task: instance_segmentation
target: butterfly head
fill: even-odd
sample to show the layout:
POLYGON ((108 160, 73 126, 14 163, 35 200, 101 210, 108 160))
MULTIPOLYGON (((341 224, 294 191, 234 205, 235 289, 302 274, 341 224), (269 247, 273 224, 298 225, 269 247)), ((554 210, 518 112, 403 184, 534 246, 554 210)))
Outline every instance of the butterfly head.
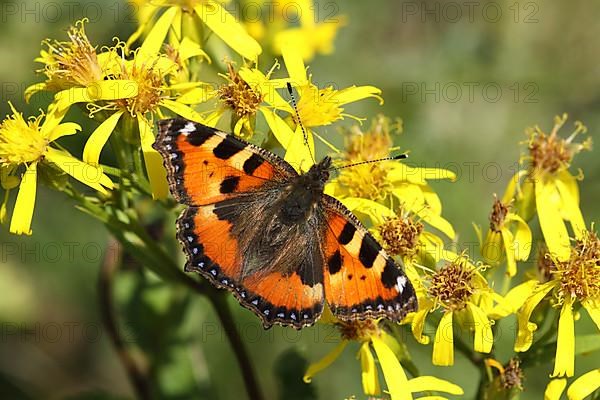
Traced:
POLYGON ((331 157, 326 156, 318 163, 313 165, 306 174, 307 178, 313 185, 318 187, 322 190, 326 182, 329 180, 332 161, 331 157))

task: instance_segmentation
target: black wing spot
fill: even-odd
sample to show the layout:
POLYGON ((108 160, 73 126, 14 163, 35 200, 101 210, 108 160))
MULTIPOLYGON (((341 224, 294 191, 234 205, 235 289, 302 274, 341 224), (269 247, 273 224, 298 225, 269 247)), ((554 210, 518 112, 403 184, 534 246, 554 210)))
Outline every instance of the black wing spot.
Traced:
POLYGON ((233 139, 229 137, 227 137, 213 149, 213 153, 216 157, 221 159, 226 160, 230 158, 245 148, 245 145, 241 142, 233 139))
POLYGON ((365 275, 361 275, 360 278, 360 280, 364 281, 365 279, 366 281, 366 276, 365 275))
POLYGON ((353 279, 353 275, 352 274, 348 274, 347 278, 348 280, 352 280, 353 279))
POLYGON ((346 224, 343 229, 338 238, 338 241, 343 245, 345 245, 351 242, 353 238, 356 231, 356 227, 350 222, 346 222, 346 224))
POLYGON ((380 246, 370 235, 366 234, 363 238, 360 249, 359 254, 359 259, 363 264, 367 268, 371 268, 373 265, 381 248, 380 246))
POLYGON ((226 177, 221 183, 220 187, 220 191, 223 195, 224 194, 232 193, 236 191, 239 185, 240 177, 238 176, 229 176, 231 177, 226 177))
POLYGON ((257 169, 263 164, 264 160, 262 157, 256 154, 252 154, 251 157, 246 160, 243 165, 243 169, 246 174, 251 175, 253 174, 256 169, 257 169))
POLYGON ((329 258, 327 263, 330 274, 334 274, 338 273, 341 269, 342 263, 342 257, 340 252, 339 249, 329 258))
POLYGON ((397 279, 400 274, 400 272, 398 268, 392 260, 388 259, 385 266, 381 276, 382 284, 383 282, 384 287, 389 288, 387 289, 394 287, 397 283, 397 279))
POLYGON ((204 144, 210 138, 215 135, 215 130, 209 127, 199 124, 195 124, 196 130, 191 132, 187 135, 187 139, 188 143, 194 146, 200 146, 204 144))

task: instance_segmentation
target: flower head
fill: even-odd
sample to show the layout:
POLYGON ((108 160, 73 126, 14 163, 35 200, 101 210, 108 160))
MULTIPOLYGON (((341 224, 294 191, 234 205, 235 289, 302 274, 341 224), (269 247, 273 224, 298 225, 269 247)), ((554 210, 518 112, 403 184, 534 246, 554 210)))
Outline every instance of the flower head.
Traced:
POLYGON ((522 218, 511 210, 513 205, 512 201, 508 202, 495 198, 489 218, 489 228, 481 248, 481 252, 487 262, 491 265, 499 264, 505 257, 507 261, 507 275, 511 277, 517 274, 517 260, 523 261, 528 259, 532 245, 532 236, 530 228, 522 218))
POLYGON ((537 325, 529 321, 532 313, 539 303, 551 292, 554 307, 560 308, 556 355, 553 376, 573 376, 574 370, 574 350, 575 342, 573 304, 578 302, 585 308, 600 330, 600 240, 593 231, 585 231, 581 238, 576 240, 567 260, 561 260, 550 253, 546 255, 551 262, 548 267, 551 279, 544 283, 538 283, 531 294, 527 298, 518 313, 518 320, 519 328, 515 347, 515 351, 526 351, 530 348, 533 341, 533 334, 537 329, 537 325))
MULTIPOLYGON (((568 259, 570 248, 570 237, 564 221, 569 221, 575 237, 580 237, 585 230, 585 226, 582 214, 579 208, 579 192, 576 178, 570 174, 569 169, 574 155, 591 147, 591 139, 579 143, 574 141, 577 136, 588 131, 581 122, 575 122, 575 130, 565 139, 557 134, 567 120, 567 114, 561 117, 556 117, 553 129, 550 134, 546 134, 537 126, 527 131, 529 138, 527 145, 528 154, 522 157, 522 161, 528 162, 527 176, 521 188, 517 194, 517 206, 520 215, 527 219, 531 217, 530 210, 536 210, 544 238, 549 250, 553 255, 562 260, 568 259)), ((519 171, 515 176, 514 181, 518 182, 522 175, 519 171)))
POLYGON ((445 251, 443 257, 445 264, 439 269, 422 278, 422 282, 416 285, 423 288, 417 291, 419 298, 419 309, 412 317, 412 330, 416 340, 423 344, 429 344, 429 337, 422 335, 427 315, 439 309, 444 312, 436 330, 432 361, 434 365, 450 366, 454 363, 453 315, 459 322, 472 321, 466 327, 474 330, 474 347, 477 352, 490 353, 493 343, 493 336, 491 328, 493 322, 488 316, 486 309, 492 298, 493 294, 486 281, 479 271, 481 267, 474 266, 465 254, 458 255, 445 251))
MULTIPOLYGON (((0 179, 3 187, 8 191, 20 185, 9 230, 16 234, 31 234, 31 222, 34 208, 37 182, 38 163, 44 166, 50 163, 85 184, 105 194, 105 188, 113 188, 112 183, 100 168, 83 163, 64 150, 50 145, 56 140, 66 135, 71 135, 82 129, 75 123, 61 123, 62 115, 57 115, 54 109, 50 109, 48 114, 42 114, 27 120, 9 103, 13 114, 6 117, 0 125, 0 168, 2 172, 0 179)), ((2 207, 2 219, 4 219, 8 195, 6 195, 2 207)))
POLYGON ((326 316, 325 319, 334 324, 339 329, 341 340, 338 346, 322 359, 310 365, 304 377, 305 382, 310 382, 315 374, 326 368, 336 360, 350 342, 354 341, 359 342, 360 346, 357 358, 361 361, 363 392, 368 395, 380 395, 381 391, 375 358, 373 354, 374 350, 387 385, 387 391, 390 395, 392 400, 410 400, 414 398, 412 393, 427 391, 445 392, 457 395, 464 394, 461 388, 449 382, 429 376, 423 376, 408 380, 397 354, 402 353, 400 345, 395 338, 386 332, 377 321, 373 320, 343 322, 326 316))

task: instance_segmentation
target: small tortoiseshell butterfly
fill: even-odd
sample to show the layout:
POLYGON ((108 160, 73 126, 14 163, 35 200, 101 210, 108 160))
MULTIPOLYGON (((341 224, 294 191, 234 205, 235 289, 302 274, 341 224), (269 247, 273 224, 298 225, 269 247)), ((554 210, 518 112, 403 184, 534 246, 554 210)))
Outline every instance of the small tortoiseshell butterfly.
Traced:
POLYGON ((324 187, 329 178, 332 160, 326 157, 303 174, 298 174, 291 165, 276 155, 233 136, 201 124, 178 118, 159 121, 159 136, 154 146, 164 158, 171 190, 176 200, 188 206, 178 220, 178 237, 184 247, 187 258, 186 271, 198 272, 216 286, 230 290, 242 305, 256 313, 266 329, 275 323, 300 328, 313 324, 320 316, 326 300, 334 315, 343 321, 383 317, 398 321, 417 307, 414 289, 405 274, 352 213, 336 199, 323 193, 324 187))

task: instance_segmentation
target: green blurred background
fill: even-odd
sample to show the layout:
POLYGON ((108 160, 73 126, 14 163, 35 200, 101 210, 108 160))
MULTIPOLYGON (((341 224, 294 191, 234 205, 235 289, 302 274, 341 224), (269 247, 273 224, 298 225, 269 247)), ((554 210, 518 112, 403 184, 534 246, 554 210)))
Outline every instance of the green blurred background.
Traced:
MULTIPOLYGON (((598 50, 600 3, 583 1, 461 2, 408 2, 381 0, 377 2, 338 2, 338 12, 349 19, 337 38, 335 54, 317 57, 310 63, 315 83, 333 83, 339 87, 369 83, 382 89, 386 103, 381 107, 371 100, 347 107, 350 113, 368 117, 380 113, 404 119, 404 133, 397 143, 411 152, 411 163, 451 168, 460 176, 456 182, 432 183, 443 201, 445 217, 457 228, 459 243, 466 244, 476 241, 471 222, 486 225, 493 193, 502 193, 520 155, 519 142, 525 139, 524 129, 537 123, 549 131, 554 115, 569 112, 570 118, 562 134, 569 134, 574 120, 583 120, 593 136, 600 124, 598 50)), ((1 230, 0 294, 0 397, 8 399, 33 398, 130 398, 134 395, 99 319, 96 288, 99 264, 108 251, 108 234, 97 222, 75 210, 65 197, 40 188, 31 237, 14 237, 1 230)), ((245 399, 234 357, 208 303, 178 287, 175 291, 150 278, 142 278, 134 263, 117 281, 119 320, 125 340, 142 350, 135 356, 159 367, 161 398, 245 399)), ((67 25, 84 16, 91 18, 86 30, 93 43, 110 44, 114 35, 125 39, 137 26, 126 4, 109 0, 102 2, 70 1, 0 2, 0 42, 1 116, 6 114, 8 100, 30 115, 46 105, 43 95, 27 106, 21 92, 37 80, 34 61, 44 37, 63 39, 67 25)), ((305 398, 340 399, 354 394, 361 399, 360 368, 352 348, 308 386, 300 378, 307 362, 317 360, 336 344, 336 332, 322 326, 297 331, 279 328, 263 331, 257 319, 249 312, 233 304, 239 326, 268 398, 305 398)), ((449 379, 465 388, 464 398, 471 398, 476 390, 478 371, 458 354, 455 368, 438 368, 430 366, 431 346, 417 346, 409 334, 405 337, 422 372, 449 379)), ((573 167, 582 168, 586 176, 581 185, 581 205, 587 224, 600 218, 597 198, 600 194, 600 158, 591 151, 577 156, 573 167)), ((524 399, 540 399, 552 366, 546 363, 534 371, 526 371, 524 399)), ((509 358, 515 320, 509 318, 497 340, 500 354, 509 358)), ((598 366, 593 355, 578 359, 576 374, 598 366)), ((585 315, 576 327, 577 333, 595 333, 585 315)), ((314 4, 325 15, 335 10, 328 1, 314 4)), ((83 142, 69 142, 75 154, 80 154, 83 142)), ((322 131, 333 136, 345 122, 322 131)))

